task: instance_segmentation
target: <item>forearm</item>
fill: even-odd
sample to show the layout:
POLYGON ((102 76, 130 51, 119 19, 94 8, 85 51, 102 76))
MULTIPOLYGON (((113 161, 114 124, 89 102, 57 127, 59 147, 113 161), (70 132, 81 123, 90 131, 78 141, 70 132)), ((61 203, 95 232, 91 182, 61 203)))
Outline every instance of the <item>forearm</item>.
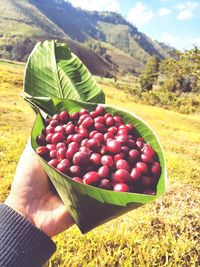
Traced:
POLYGON ((6 205, 4 204, 0 204, 0 266, 9 267, 35 267, 42 266, 51 256, 55 252, 56 248, 54 243, 48 236, 38 229, 28 220, 6 205))

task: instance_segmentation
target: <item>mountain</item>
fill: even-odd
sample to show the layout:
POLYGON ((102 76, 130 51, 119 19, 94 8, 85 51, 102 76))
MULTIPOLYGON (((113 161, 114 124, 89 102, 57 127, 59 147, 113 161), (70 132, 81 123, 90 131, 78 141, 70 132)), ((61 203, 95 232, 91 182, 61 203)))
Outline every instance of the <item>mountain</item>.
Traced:
POLYGON ((69 3, 63 0, 1 0, 0 11, 0 57, 5 58, 22 61, 26 61, 29 54, 37 41, 48 39, 57 39, 64 42, 67 42, 70 47, 82 60, 91 71, 94 74, 102 76, 113 76, 120 72, 136 73, 142 68, 151 55, 155 55, 160 59, 168 56, 169 52, 168 48, 156 41, 154 41, 144 34, 138 31, 137 28, 127 21, 119 14, 112 12, 90 12, 74 7, 69 3))

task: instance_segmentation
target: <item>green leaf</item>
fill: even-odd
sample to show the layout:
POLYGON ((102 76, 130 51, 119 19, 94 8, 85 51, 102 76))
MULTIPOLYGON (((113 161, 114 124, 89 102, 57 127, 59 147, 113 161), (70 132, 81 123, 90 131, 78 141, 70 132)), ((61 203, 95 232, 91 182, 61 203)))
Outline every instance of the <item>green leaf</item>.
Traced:
POLYGON ((72 53, 66 44, 61 44, 56 41, 46 41, 37 44, 31 54, 27 63, 24 80, 24 96, 41 97, 51 97, 65 99, 71 99, 88 102, 101 103, 105 103, 105 95, 96 82, 88 70, 78 57, 72 53))
MULTIPOLYGON (((139 133, 154 149, 157 153, 161 166, 161 175, 157 187, 157 192, 155 196, 142 194, 130 193, 122 193, 105 190, 91 186, 75 182, 69 177, 59 172, 54 168, 50 166, 40 157, 40 160, 56 189, 71 215, 80 229, 82 233, 85 233, 97 226, 128 211, 141 206, 155 199, 163 194, 166 190, 167 173, 166 172, 166 165, 163 151, 159 141, 156 135, 150 127, 140 118, 134 114, 124 110, 107 105, 103 105, 108 113, 115 115, 120 115, 122 118, 124 123, 132 123, 136 128, 139 133)), ((82 108, 86 108, 90 111, 94 110, 97 104, 90 103, 86 103, 68 99, 64 100, 53 98, 34 98, 30 101, 36 105, 43 108, 42 109, 45 113, 51 115, 66 110, 70 113, 78 111, 82 108)), ((36 139, 37 135, 40 134, 44 126, 42 117, 39 113, 35 122, 32 132, 32 146, 34 150, 37 146, 36 139)))

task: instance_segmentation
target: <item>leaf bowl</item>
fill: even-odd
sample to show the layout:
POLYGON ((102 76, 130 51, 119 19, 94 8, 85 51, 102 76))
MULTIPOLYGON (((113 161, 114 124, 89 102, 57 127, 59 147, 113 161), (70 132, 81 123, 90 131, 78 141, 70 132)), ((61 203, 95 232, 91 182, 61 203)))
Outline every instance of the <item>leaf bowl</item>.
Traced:
MULTIPOLYGON (((40 161, 66 207, 83 234, 102 224, 116 217, 150 202, 162 195, 166 190, 166 183, 167 179, 165 159, 163 151, 159 141, 156 135, 150 127, 140 118, 134 114, 127 111, 103 104, 101 104, 109 114, 122 116, 121 117, 124 123, 129 123, 133 124, 138 132, 153 148, 157 153, 161 167, 161 175, 157 184, 156 195, 151 195, 132 193, 123 193, 106 190, 74 181, 69 177, 61 173, 51 166, 41 158, 39 157, 40 161)), ((38 105, 39 100, 41 106, 45 107, 46 113, 51 116, 56 113, 66 110, 70 113, 78 111, 82 108, 86 108, 90 111, 94 110, 97 104, 79 102, 74 100, 52 99, 48 98, 42 99, 35 98, 30 101, 38 105)), ((38 147, 36 140, 37 137, 41 132, 44 127, 43 118, 41 114, 38 114, 32 132, 32 146, 34 150, 38 147)))

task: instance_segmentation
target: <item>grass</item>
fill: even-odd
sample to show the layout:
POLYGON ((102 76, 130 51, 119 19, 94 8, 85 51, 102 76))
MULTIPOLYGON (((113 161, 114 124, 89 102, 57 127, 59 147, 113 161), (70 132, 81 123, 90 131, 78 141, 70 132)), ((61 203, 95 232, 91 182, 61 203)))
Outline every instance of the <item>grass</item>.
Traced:
MULTIPOLYGON (((159 137, 166 155, 169 177, 169 186, 168 191, 164 196, 153 203, 133 211, 101 226, 85 235, 81 234, 75 225, 54 239, 57 245, 57 250, 46 266, 81 267, 87 266, 91 267, 118 266, 129 267, 136 266, 155 267, 162 266, 173 267, 180 266, 197 267, 200 263, 199 253, 200 249, 199 234, 200 227, 199 218, 199 206, 200 202, 199 191, 200 159, 200 118, 196 115, 186 115, 156 107, 143 105, 135 103, 131 97, 124 92, 113 87, 102 79, 98 79, 101 86, 106 94, 108 104, 122 107, 139 115, 152 126, 159 137)), ((23 65, 15 65, 8 62, 0 63, 0 183, 0 201, 4 201, 9 191, 11 183, 20 154, 30 133, 34 118, 34 113, 19 95, 22 89, 23 65)))

